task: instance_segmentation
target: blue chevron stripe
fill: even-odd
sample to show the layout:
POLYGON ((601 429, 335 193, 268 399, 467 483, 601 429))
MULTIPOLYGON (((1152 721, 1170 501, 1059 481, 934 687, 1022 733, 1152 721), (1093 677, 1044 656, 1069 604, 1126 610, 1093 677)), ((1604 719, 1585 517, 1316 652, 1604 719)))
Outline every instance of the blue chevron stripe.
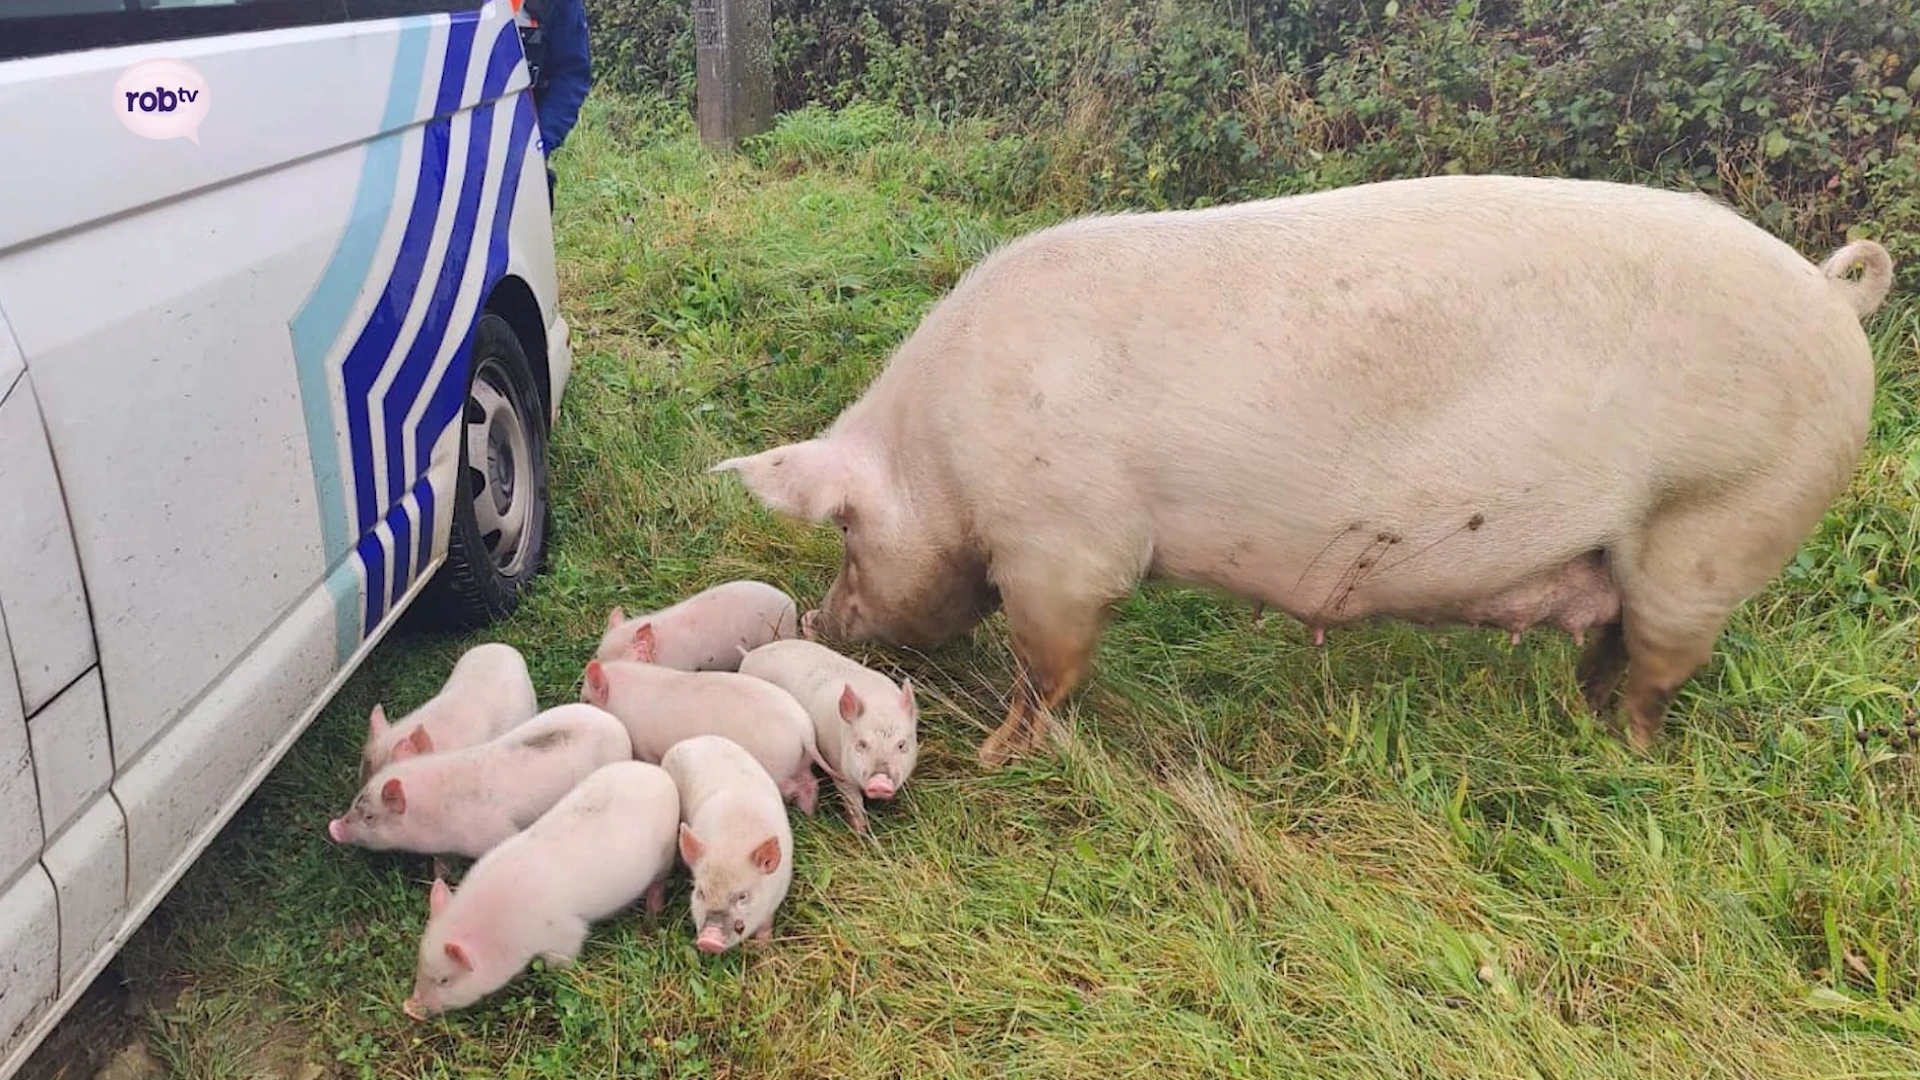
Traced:
POLYGON ((385 595, 386 562, 384 545, 378 528, 366 531, 356 543, 355 554, 363 569, 364 577, 363 597, 364 608, 361 638, 379 623, 375 613, 385 595))
POLYGON ((502 29, 492 45, 483 82, 482 103, 469 112, 466 158, 450 239, 443 255, 422 322, 382 400, 386 456, 386 499, 396 502, 406 490, 412 476, 404 453, 406 421, 446 340, 461 286, 465 282, 470 253, 478 240, 473 230, 478 216, 493 136, 494 99, 500 96, 522 57, 517 29, 509 22, 502 29))
POLYGON ((343 661, 383 621, 433 555, 436 492, 425 471, 433 446, 458 417, 465 400, 472 334, 483 311, 483 298, 505 273, 513 208, 533 131, 534 111, 529 93, 517 94, 474 310, 461 319, 453 312, 475 262, 499 98, 522 62, 517 29, 508 21, 488 47, 480 99, 468 113, 464 169, 457 195, 448 191, 452 127, 465 102, 481 12, 474 10, 402 21, 382 133, 369 143, 347 231, 309 299, 291 322, 329 571, 325 581, 335 605, 337 648, 343 661), (367 284, 396 199, 404 141, 427 71, 435 22, 443 17, 447 27, 432 116, 422 125, 420 160, 395 256, 363 326, 352 328, 346 322, 367 284), (346 446, 342 449, 325 357, 345 333, 352 337, 339 366, 346 446), (447 196, 455 197, 450 241, 434 267, 428 265, 447 196), (434 362, 458 329, 453 356, 436 378, 434 362), (401 350, 409 312, 418 304, 424 318, 401 350), (413 469, 408 469, 409 413, 421 412, 411 434, 413 469))
POLYGON ((388 360, 413 301, 431 243, 445 184, 451 114, 458 109, 475 31, 473 18, 453 20, 449 26, 447 53, 442 65, 435 117, 424 126, 418 179, 394 266, 370 318, 347 355, 343 367, 351 460, 355 483, 355 531, 365 533, 382 517, 379 487, 373 467, 369 407, 372 390, 388 360))
POLYGON ((321 528, 323 561, 331 568, 325 579, 335 610, 337 656, 344 662, 362 638, 357 609, 351 602, 355 581, 346 564, 337 562, 350 552, 352 544, 326 356, 341 333, 372 265, 394 196, 404 135, 399 129, 412 116, 424 75, 432 25, 430 16, 403 20, 398 31, 393 71, 378 136, 367 148, 346 229, 313 291, 289 323, 321 528))
POLYGON ((290 322, 324 538, 324 555, 329 563, 346 552, 349 540, 331 398, 323 362, 326 354, 336 340, 369 271, 385 224, 398 175, 402 135, 394 131, 408 120, 418 97, 430 33, 430 19, 418 18, 403 23, 398 36, 393 76, 381 121, 381 135, 369 146, 345 232, 314 290, 290 322))
MULTIPOLYGON (((431 477, 422 475, 401 503, 412 513, 412 523, 418 527, 413 530, 419 541, 418 557, 413 565, 416 569, 426 567, 431 556, 433 529, 432 509, 433 502, 431 477)), ((389 606, 397 604, 411 583, 410 577, 396 577, 389 595, 389 606)), ((395 560, 404 559, 410 549, 405 536, 395 530, 395 560)))
MULTIPOLYGON (((386 519, 393 539, 387 592, 370 589, 366 597, 365 626, 374 627, 411 585, 415 571, 426 566, 432 552, 434 500, 431 483, 421 479, 408 491, 408 480, 420 470, 408 470, 405 452, 407 419, 445 343, 474 243, 474 226, 485 185, 493 133, 494 103, 522 60, 517 29, 510 22, 502 27, 490 48, 480 104, 468 112, 466 160, 448 244, 442 254, 420 325, 379 405, 386 462, 386 519), (414 535, 421 540, 417 552, 410 540, 414 535)), ((446 371, 464 373, 467 361, 465 343, 470 335, 463 335, 446 371)), ((423 467, 430 457, 423 451, 414 461, 423 467)), ((445 430, 443 420, 434 431, 445 430)))
MULTIPOLYGON (((380 606, 380 614, 384 615, 385 608, 396 602, 405 591, 411 579, 410 568, 407 561, 412 549, 410 542, 413 530, 413 520, 410 514, 409 500, 402 498, 392 507, 386 519, 392 538, 391 552, 393 564, 389 590, 380 606)), ((369 590, 370 602, 374 596, 373 590, 369 590)), ((369 622, 368 626, 377 625, 377 620, 369 622)))
MULTIPOLYGON (((516 97, 502 176, 502 188, 498 197, 488 235, 488 248, 481 293, 485 296, 504 275, 510 252, 510 228, 527 152, 534 134, 536 116, 531 95, 523 93, 516 97)), ((439 434, 460 415, 465 403, 472 336, 485 309, 477 304, 462 334, 460 352, 435 389, 415 435, 418 460, 426 461, 439 434)), ((419 488, 422 523, 432 523, 435 497, 430 484, 419 488)), ((423 525, 420 537, 420 559, 423 566, 431 549, 431 525, 423 525)))

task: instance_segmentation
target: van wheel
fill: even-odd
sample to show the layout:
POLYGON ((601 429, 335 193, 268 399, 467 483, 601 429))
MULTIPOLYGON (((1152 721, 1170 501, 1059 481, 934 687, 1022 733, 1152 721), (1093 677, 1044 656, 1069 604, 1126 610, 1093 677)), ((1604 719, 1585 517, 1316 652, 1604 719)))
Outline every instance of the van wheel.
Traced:
POLYGON ((549 518, 547 417, 523 347, 503 317, 490 311, 482 316, 474 334, 467 396, 462 415, 460 450, 447 559, 420 598, 437 620, 459 629, 475 629, 509 615, 544 564, 549 518))

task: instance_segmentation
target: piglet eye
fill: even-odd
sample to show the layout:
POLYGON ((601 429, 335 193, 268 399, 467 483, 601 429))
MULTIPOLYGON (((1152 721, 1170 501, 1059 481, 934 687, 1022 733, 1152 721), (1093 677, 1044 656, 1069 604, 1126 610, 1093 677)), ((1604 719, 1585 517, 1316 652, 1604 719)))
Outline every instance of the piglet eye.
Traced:
POLYGON ((860 740, 856 742, 856 749, 859 751, 864 752, 868 750, 868 743, 864 740, 860 740))
POLYGON ((907 748, 907 744, 905 740, 900 740, 897 744, 897 749, 901 752, 905 752, 907 748))

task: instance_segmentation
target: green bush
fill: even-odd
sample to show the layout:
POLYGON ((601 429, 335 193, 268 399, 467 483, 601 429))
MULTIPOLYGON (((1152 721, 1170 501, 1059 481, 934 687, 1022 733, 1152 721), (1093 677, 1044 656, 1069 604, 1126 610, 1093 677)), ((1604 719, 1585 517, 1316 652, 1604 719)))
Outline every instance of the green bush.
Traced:
MULTIPOLYGON (((1920 66, 1920 0, 1150 0, 779 0, 774 5, 775 94, 782 110, 869 100, 935 119, 982 118, 1045 144, 1062 202, 1083 208, 1183 206, 1434 172, 1503 171, 1619 179, 1711 191, 1817 256, 1856 230, 1887 242, 1909 283, 1920 281, 1920 66)), ((588 0, 601 79, 619 90, 657 92, 691 105, 693 61, 688 0, 588 0)))

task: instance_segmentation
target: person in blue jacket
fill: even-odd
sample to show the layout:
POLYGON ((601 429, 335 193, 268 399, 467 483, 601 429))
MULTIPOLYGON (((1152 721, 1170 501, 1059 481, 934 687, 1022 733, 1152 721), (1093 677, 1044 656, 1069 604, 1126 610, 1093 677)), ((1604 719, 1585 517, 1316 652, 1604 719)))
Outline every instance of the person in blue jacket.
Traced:
POLYGON ((556 179, 550 161, 578 120, 579 109, 590 88, 592 77, 588 27, 583 0, 524 0, 521 6, 523 43, 532 73, 537 119, 545 153, 548 157, 547 174, 551 200, 556 179))

